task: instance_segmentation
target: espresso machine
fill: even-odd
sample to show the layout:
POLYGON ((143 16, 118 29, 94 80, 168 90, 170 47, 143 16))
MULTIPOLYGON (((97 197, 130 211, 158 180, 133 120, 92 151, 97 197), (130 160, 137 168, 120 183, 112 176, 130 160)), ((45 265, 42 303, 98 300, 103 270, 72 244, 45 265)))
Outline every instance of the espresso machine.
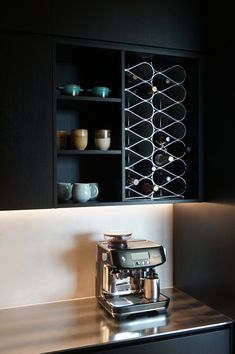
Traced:
POLYGON ((160 292, 160 280, 156 271, 156 267, 164 263, 166 259, 163 246, 144 239, 133 239, 130 232, 108 232, 104 234, 105 240, 97 243, 96 276, 96 297, 101 306, 114 318, 119 318, 124 316, 151 313, 159 314, 166 310, 169 304, 169 298, 160 292))

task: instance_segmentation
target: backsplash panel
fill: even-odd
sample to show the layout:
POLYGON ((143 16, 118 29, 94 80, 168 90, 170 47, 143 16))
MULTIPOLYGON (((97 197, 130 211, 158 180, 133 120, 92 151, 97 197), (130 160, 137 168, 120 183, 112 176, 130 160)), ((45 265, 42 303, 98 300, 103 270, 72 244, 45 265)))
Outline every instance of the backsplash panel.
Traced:
POLYGON ((97 241, 102 240, 104 232, 110 230, 130 230, 135 238, 145 238, 161 244, 166 248, 167 262, 158 268, 162 287, 172 286, 172 219, 173 205, 120 206, 61 209, 9 211, 0 211, 0 257, 1 261, 0 274, 1 291, 0 296, 0 308, 4 308, 79 298, 95 296, 95 258, 97 241))

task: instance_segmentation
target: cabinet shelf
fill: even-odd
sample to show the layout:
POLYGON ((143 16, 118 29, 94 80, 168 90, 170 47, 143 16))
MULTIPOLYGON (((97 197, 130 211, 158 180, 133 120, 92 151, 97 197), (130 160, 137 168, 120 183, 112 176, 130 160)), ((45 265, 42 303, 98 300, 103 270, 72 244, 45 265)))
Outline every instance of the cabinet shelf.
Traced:
POLYGON ((103 98, 103 97, 83 96, 78 96, 80 95, 74 96, 64 95, 58 94, 57 96, 57 100, 76 101, 83 101, 94 102, 98 102, 121 103, 121 98, 107 97, 103 98))
MULTIPOLYGON (((62 208, 66 208, 68 207, 70 208, 75 207, 79 207, 102 206, 108 206, 113 204, 113 202, 111 201, 99 200, 84 202, 83 203, 71 200, 67 200, 69 201, 61 201, 57 202, 57 206, 62 208)), ((121 204, 121 202, 115 202, 115 204, 121 204)))
POLYGON ((121 150, 85 150, 58 150, 57 153, 59 155, 121 155, 121 150))

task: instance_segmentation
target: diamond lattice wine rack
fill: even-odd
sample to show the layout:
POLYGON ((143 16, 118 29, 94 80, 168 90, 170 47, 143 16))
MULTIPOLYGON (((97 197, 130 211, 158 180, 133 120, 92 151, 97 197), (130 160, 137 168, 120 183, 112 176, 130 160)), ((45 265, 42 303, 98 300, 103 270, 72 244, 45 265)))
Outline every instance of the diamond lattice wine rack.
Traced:
MULTIPOLYGON (((195 108, 192 108, 195 97, 191 91, 188 95, 188 90, 194 90, 194 81, 190 82, 187 71, 188 65, 173 61, 162 64, 155 56, 153 60, 135 60, 126 62, 125 71, 125 200, 132 200, 145 199, 150 200, 173 199, 183 199, 191 197, 197 188, 193 175, 195 171, 196 164, 192 157, 192 147, 195 155, 194 144, 192 140, 195 130, 193 119, 195 115, 195 108), (191 119, 192 121, 190 128, 188 127, 191 119)), ((190 77, 193 71, 190 67, 190 77)))

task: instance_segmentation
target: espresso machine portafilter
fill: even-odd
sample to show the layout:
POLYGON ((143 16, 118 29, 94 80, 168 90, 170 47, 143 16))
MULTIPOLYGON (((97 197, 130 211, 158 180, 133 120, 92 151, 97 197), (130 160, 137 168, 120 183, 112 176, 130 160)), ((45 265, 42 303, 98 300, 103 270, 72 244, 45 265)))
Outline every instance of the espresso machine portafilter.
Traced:
POLYGON ((156 267, 164 263, 166 259, 163 246, 147 240, 131 239, 131 233, 105 233, 105 237, 107 241, 100 241, 97 245, 96 274, 96 297, 101 306, 107 310, 114 318, 123 316, 140 314, 148 312, 152 312, 159 313, 167 309, 169 302, 169 298, 162 294, 160 288, 160 280, 156 271, 156 267))

